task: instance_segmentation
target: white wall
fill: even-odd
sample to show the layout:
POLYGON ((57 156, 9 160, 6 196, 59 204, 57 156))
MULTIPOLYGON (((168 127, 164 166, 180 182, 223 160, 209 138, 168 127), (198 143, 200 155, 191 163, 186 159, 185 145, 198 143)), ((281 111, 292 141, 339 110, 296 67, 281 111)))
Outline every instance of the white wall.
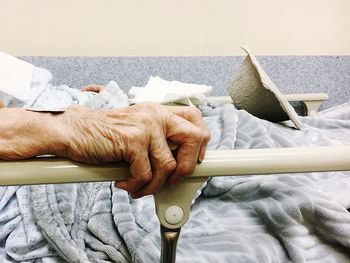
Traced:
POLYGON ((239 46, 244 43, 248 44, 256 54, 267 55, 350 55, 350 0, 143 0, 0 0, 0 50, 16 55, 99 56, 114 56, 195 55, 242 55, 239 46))

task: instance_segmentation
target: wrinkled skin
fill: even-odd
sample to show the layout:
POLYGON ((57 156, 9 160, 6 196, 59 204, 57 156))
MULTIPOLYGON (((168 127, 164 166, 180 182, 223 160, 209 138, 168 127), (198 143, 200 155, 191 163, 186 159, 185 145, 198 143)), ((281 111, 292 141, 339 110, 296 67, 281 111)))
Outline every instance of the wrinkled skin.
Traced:
MULTIPOLYGON (((96 164, 124 160, 130 163, 131 176, 125 181, 115 182, 116 186, 129 192, 136 198, 157 192, 167 181, 174 186, 180 183, 183 178, 193 172, 197 162, 203 160, 210 135, 199 110, 193 107, 174 107, 163 106, 153 103, 143 103, 134 106, 106 111, 94 111, 78 106, 69 107, 63 114, 55 114, 31 112, 20 109, 1 109, 0 114, 0 131, 0 159, 9 160, 15 160, 24 159, 47 153, 71 159, 77 161, 96 164), (176 149, 176 154, 171 153, 171 149, 176 149)), ((103 90, 103 86, 91 84, 82 90, 99 93, 103 90)), ((0 108, 5 107, 4 103, 0 103, 0 108)))
POLYGON ((124 160, 130 163, 131 176, 125 181, 116 182, 115 186, 131 193, 134 198, 157 192, 166 181, 175 187, 183 178, 193 172, 198 161, 204 160, 206 147, 210 138, 210 134, 204 122, 198 109, 190 107, 171 107, 150 103, 143 103, 125 108, 106 111, 92 111, 79 107, 70 107, 63 115, 66 129, 66 136, 69 140, 67 150, 59 154, 73 160, 91 163, 103 163, 124 160), (174 148, 177 148, 175 157, 169 148, 174 148))

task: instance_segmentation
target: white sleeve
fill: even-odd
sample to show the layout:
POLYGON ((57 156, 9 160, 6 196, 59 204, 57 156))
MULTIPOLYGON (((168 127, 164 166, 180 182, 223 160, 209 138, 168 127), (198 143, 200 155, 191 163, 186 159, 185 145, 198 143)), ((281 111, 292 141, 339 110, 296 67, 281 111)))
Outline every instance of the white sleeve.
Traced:
POLYGON ((7 54, 0 51, 0 96, 4 96, 6 95, 17 99, 21 101, 25 101, 29 99, 30 95, 30 89, 32 76, 34 65, 21 60, 17 58, 7 54))

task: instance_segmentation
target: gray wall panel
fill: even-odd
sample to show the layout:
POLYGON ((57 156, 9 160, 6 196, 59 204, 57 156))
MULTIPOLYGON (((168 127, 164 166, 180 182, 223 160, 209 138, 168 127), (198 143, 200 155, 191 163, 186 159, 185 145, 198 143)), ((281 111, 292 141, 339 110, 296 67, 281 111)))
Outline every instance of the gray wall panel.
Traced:
MULTIPOLYGON (((227 95, 226 88, 230 80, 242 61, 244 57, 21 57, 25 60, 37 66, 49 69, 55 76, 54 80, 55 84, 66 84, 74 88, 78 88, 91 83, 103 84, 111 80, 117 81, 121 88, 126 91, 132 86, 144 86, 151 75, 158 75, 164 79, 206 84, 214 86, 214 95, 227 95)), ((258 59, 268 74, 283 93, 327 92, 331 98, 324 104, 323 109, 331 106, 350 101, 350 56, 258 56, 258 59)))

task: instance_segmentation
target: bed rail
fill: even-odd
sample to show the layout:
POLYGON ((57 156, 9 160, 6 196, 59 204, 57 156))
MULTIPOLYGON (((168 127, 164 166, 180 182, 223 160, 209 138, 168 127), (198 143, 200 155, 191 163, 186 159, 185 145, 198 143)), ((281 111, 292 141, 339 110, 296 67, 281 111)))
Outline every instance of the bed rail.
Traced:
MULTIPOLYGON (((284 148, 262 149, 246 149, 215 151, 207 151, 206 157, 201 164, 197 165, 196 170, 187 178, 192 178, 216 176, 248 175, 263 174, 290 173, 333 171, 350 170, 350 146, 328 146, 324 147, 306 147, 284 148)), ((128 165, 124 162, 100 165, 91 165, 75 162, 69 160, 51 157, 42 156, 27 160, 19 161, 0 161, 1 168, 0 185, 16 185, 39 184, 64 183, 101 181, 117 181, 125 179, 130 175, 128 165)))
MULTIPOLYGON (((309 116, 311 116, 318 112, 319 108, 320 108, 321 104, 329 98, 327 94, 325 93, 305 93, 301 94, 283 94, 284 97, 290 102, 301 102, 304 107, 304 115, 309 116)), ((207 98, 209 99, 207 100, 212 101, 224 103, 232 103, 232 100, 230 96, 212 96, 207 98)))
MULTIPOLYGON (((166 185, 155 195, 156 212, 161 224, 161 234, 162 240, 161 263, 175 262, 176 246, 181 228, 187 221, 189 217, 191 204, 194 194, 209 177, 216 176, 255 175, 309 172, 318 172, 350 170, 350 146, 306 147, 263 149, 245 149, 218 151, 208 151, 202 163, 198 164, 194 172, 181 183, 178 187, 172 188, 166 185)), ((100 181, 117 181, 125 179, 130 175, 128 165, 124 162, 100 165, 89 165, 58 158, 43 156, 28 160, 18 161, 0 161, 1 168, 0 185, 17 185, 63 183, 70 183, 100 181)))

